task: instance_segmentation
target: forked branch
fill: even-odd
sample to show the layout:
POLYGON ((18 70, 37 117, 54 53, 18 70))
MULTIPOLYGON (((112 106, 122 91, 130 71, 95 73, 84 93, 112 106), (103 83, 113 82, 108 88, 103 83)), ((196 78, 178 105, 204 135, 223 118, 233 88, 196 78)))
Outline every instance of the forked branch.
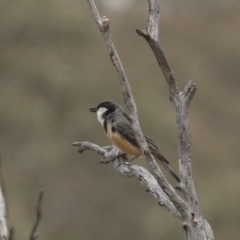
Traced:
MULTIPOLYGON (((137 113, 136 105, 132 94, 130 85, 127 78, 123 67, 113 42, 109 28, 110 20, 105 17, 101 18, 99 14, 95 4, 93 0, 87 0, 89 4, 96 21, 103 36, 107 47, 108 48, 110 57, 118 73, 121 86, 122 86, 123 94, 125 102, 130 112, 131 122, 132 127, 134 131, 136 139, 141 147, 142 152, 146 159, 151 172, 158 182, 161 187, 177 209, 181 213, 182 217, 186 215, 186 207, 185 203, 168 182, 161 171, 158 165, 152 156, 149 150, 146 142, 142 132, 140 126, 137 113)), ((152 18, 151 20, 148 20, 153 24, 151 28, 157 30, 154 26, 155 23, 152 18)))
POLYGON ((190 138, 188 122, 188 108, 193 98, 196 91, 196 85, 191 81, 189 81, 182 92, 179 91, 172 69, 167 59, 164 51, 160 43, 155 29, 158 29, 158 20, 160 12, 159 10, 159 0, 148 0, 149 4, 149 18, 156 22, 153 24, 152 21, 148 20, 147 30, 136 29, 137 33, 147 41, 153 52, 159 65, 161 68, 166 81, 169 87, 169 93, 170 99, 173 103, 175 112, 178 134, 178 147, 179 163, 181 183, 181 188, 187 203, 188 213, 184 221, 185 239, 189 240, 214 239, 213 233, 209 224, 200 214, 197 197, 192 176, 190 148, 191 143, 190 138), (155 11, 151 10, 155 8, 155 11), (154 25, 154 28, 150 27, 154 25))
MULTIPOLYGON (((147 41, 153 52, 167 82, 169 86, 169 92, 170 98, 174 105, 176 117, 178 133, 179 155, 180 176, 182 181, 182 189, 186 198, 187 202, 196 215, 199 213, 197 197, 195 190, 193 181, 192 177, 192 173, 190 155, 190 137, 188 125, 188 120, 187 116, 188 108, 193 97, 196 91, 196 85, 190 80, 182 92, 179 91, 173 71, 168 61, 164 51, 159 41, 158 37, 156 37, 156 31, 152 27, 152 22, 148 20, 148 25, 147 30, 136 29, 137 33, 141 36, 147 41)), ((149 11, 149 19, 156 19, 155 25, 154 23, 155 28, 158 28, 158 20, 160 12, 158 11, 149 11)), ((149 9, 159 9, 159 0, 149 0, 149 9)))
POLYGON ((86 142, 78 142, 73 144, 79 147, 80 154, 87 149, 93 150, 103 157, 103 162, 107 163, 113 160, 116 170, 125 176, 138 178, 142 184, 148 188, 149 193, 153 195, 157 200, 159 204, 172 213, 176 217, 180 218, 183 222, 183 226, 185 233, 185 239, 190 240, 214 240, 210 226, 204 218, 200 215, 197 198, 193 182, 192 175, 190 153, 190 137, 188 127, 188 122, 187 115, 189 106, 196 90, 196 85, 190 80, 182 92, 178 88, 173 72, 158 38, 158 25, 160 13, 160 9, 158 0, 148 0, 149 4, 149 14, 147 30, 143 30, 137 29, 137 33, 146 39, 153 51, 169 87, 169 96, 174 105, 176 117, 178 136, 179 161, 181 182, 180 188, 184 195, 186 202, 180 197, 168 182, 162 173, 158 165, 153 158, 149 150, 139 124, 136 105, 132 94, 130 85, 127 78, 120 59, 113 42, 109 28, 110 20, 106 17, 101 18, 93 0, 87 0, 89 4, 96 21, 103 36, 112 62, 117 71, 122 89, 125 102, 130 112, 131 125, 142 152, 146 159, 152 176, 148 171, 141 167, 125 162, 124 157, 119 155, 119 151, 112 147, 102 148, 94 144, 86 142))

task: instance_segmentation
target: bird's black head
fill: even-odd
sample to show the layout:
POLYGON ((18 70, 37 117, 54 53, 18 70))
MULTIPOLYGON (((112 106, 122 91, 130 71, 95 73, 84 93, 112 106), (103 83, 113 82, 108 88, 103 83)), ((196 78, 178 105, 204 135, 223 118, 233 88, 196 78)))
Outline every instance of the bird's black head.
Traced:
POLYGON ((100 103, 97 107, 93 108, 90 108, 89 111, 92 112, 96 112, 101 108, 103 108, 107 110, 114 110, 117 106, 114 102, 108 101, 107 101, 100 103))

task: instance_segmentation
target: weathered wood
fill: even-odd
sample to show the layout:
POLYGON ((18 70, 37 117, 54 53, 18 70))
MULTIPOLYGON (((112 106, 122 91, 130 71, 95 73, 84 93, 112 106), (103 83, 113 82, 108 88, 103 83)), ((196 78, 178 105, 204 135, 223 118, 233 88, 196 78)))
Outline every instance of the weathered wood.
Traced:
POLYGON ((190 148, 191 143, 188 122, 188 108, 196 91, 196 85, 191 81, 189 81, 182 92, 179 91, 173 72, 158 38, 158 28, 160 11, 159 2, 158 0, 148 0, 149 4, 149 17, 147 30, 136 29, 137 33, 147 41, 153 52, 159 65, 161 68, 166 81, 169 87, 169 95, 170 99, 173 103, 175 111, 176 120, 178 135, 178 148, 179 164, 181 183, 181 189, 185 197, 188 211, 183 220, 183 226, 185 239, 192 240, 214 239, 212 230, 210 226, 207 222, 201 215, 199 210, 197 197, 192 176, 190 148))
MULTIPOLYGON (((110 58, 113 64, 117 71, 122 89, 125 102, 130 112, 131 124, 137 141, 141 147, 141 150, 147 161, 150 170, 153 175, 157 180, 162 189, 165 189, 165 192, 170 199, 181 214, 182 215, 186 215, 186 206, 184 200, 178 195, 173 187, 169 183, 164 176, 161 170, 149 151, 148 146, 146 142, 143 134, 141 130, 138 118, 136 105, 133 96, 129 82, 126 75, 122 64, 112 39, 109 27, 110 27, 110 20, 106 17, 101 18, 100 14, 99 14, 95 4, 93 0, 87 0, 97 23, 104 39, 107 47, 109 51, 110 58)), ((156 25, 153 20, 150 21, 156 25)), ((157 28, 152 27, 153 30, 157 28)))
POLYGON ((157 200, 158 204, 168 211, 172 213, 175 217, 179 218, 183 217, 169 199, 168 197, 161 188, 155 178, 144 168, 140 166, 130 164, 127 160, 121 153, 117 148, 113 147, 102 148, 95 144, 88 142, 76 142, 72 144, 79 147, 79 154, 86 150, 91 150, 97 153, 102 156, 100 163, 108 163, 113 161, 116 170, 122 175, 128 177, 134 177, 138 179, 142 185, 147 188, 147 192, 153 196, 157 200))
POLYGON ((196 85, 191 81, 189 81, 182 92, 178 89, 175 77, 158 38, 158 29, 160 9, 158 0, 148 0, 149 4, 149 14, 147 30, 136 30, 139 35, 145 38, 152 50, 162 70, 164 76, 169 87, 169 96, 174 105, 178 135, 178 147, 179 163, 181 183, 178 187, 184 195, 184 201, 166 179, 151 154, 149 150, 143 134, 141 130, 138 118, 136 106, 130 86, 122 64, 113 42, 109 28, 110 20, 106 17, 101 18, 93 0, 87 0, 104 39, 109 52, 110 58, 117 71, 122 89, 125 102, 130 112, 131 124, 137 141, 147 161, 151 174, 145 169, 139 166, 133 165, 125 161, 125 157, 113 146, 107 147, 100 147, 95 144, 87 142, 76 142, 72 144, 79 147, 79 154, 86 150, 92 150, 103 156, 102 163, 114 162, 115 169, 121 174, 128 177, 135 177, 139 179, 141 183, 147 188, 149 193, 154 196, 160 206, 171 212, 173 215, 181 220, 183 224, 184 234, 186 240, 214 240, 213 233, 209 224, 201 215, 199 210, 197 197, 192 176, 190 149, 190 137, 188 125, 188 108, 196 91, 196 85))
POLYGON ((1 187, 0 189, 0 240, 7 240, 8 238, 9 233, 8 230, 8 225, 6 217, 6 205, 4 197, 2 191, 1 187))

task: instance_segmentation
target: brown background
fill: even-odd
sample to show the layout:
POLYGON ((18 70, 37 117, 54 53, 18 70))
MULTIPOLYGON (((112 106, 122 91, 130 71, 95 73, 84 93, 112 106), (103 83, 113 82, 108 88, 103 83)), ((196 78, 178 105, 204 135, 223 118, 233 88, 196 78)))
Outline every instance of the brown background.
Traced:
MULTIPOLYGON (((105 45, 86 1, 42 0, 30 0, 16 1, 2 0, 0 4, 0 142, 10 213, 10 220, 16 231, 16 239, 26 239, 34 221, 37 196, 40 189, 44 190, 43 216, 39 230, 41 240, 53 239, 109 239, 113 240, 128 239, 150 240, 169 239, 183 239, 181 223, 167 212, 158 206, 153 198, 145 193, 145 189, 135 180, 122 177, 114 169, 112 165, 98 165, 99 157, 95 153, 89 152, 79 155, 71 145, 72 142, 86 140, 102 145, 110 144, 93 114, 88 112, 88 108, 96 106, 100 101, 111 100, 123 105, 122 95, 117 75, 110 61, 105 45)), ((240 1, 176 1, 161 1, 160 39, 175 73, 178 83, 181 89, 190 78, 197 84, 197 92, 190 109, 189 118, 192 137, 192 160, 193 174, 201 210, 212 226, 216 239, 223 240, 227 239, 238 240, 240 235, 240 164, 239 157, 240 125, 239 96, 240 58, 240 1)), ((173 109, 168 99, 167 85, 152 53, 146 42, 135 33, 135 28, 145 28, 148 10, 147 1, 98 1, 97 2, 101 15, 106 15, 110 18, 112 35, 129 79, 138 108, 141 125, 145 132, 153 138, 174 169, 178 170, 177 161, 177 151, 176 128, 173 109)), ((145 165, 143 158, 133 163, 145 165)))

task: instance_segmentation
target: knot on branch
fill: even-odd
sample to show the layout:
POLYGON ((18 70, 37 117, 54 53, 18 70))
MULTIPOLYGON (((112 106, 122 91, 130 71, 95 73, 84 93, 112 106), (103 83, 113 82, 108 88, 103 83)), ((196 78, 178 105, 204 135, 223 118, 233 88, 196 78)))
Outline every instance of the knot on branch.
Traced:
POLYGON ((149 150, 148 146, 145 146, 144 148, 144 152, 145 156, 147 154, 149 154, 149 150))
POLYGON ((195 213, 191 213, 193 223, 196 225, 198 224, 198 221, 195 215, 195 213))
POLYGON ((102 21, 102 25, 104 28, 108 28, 110 23, 110 20, 105 16, 103 16, 102 21))
POLYGON ((148 32, 146 30, 142 30, 137 28, 136 31, 138 35, 144 37, 148 42, 150 40, 150 36, 148 32))
POLYGON ((187 105, 188 107, 195 94, 196 90, 196 84, 191 81, 188 81, 188 82, 183 91, 182 94, 187 105))
POLYGON ((75 142, 71 145, 79 147, 78 151, 80 154, 82 153, 86 150, 90 150, 94 151, 103 157, 102 158, 100 162, 101 163, 106 163, 106 164, 115 160, 118 158, 125 156, 125 154, 121 153, 119 150, 112 146, 103 147, 99 147, 98 145, 88 142, 75 142))
POLYGON ((75 142, 71 144, 74 146, 75 146, 79 147, 78 152, 80 154, 84 152, 86 150, 88 150, 91 149, 87 146, 89 145, 84 143, 86 142, 75 142))

